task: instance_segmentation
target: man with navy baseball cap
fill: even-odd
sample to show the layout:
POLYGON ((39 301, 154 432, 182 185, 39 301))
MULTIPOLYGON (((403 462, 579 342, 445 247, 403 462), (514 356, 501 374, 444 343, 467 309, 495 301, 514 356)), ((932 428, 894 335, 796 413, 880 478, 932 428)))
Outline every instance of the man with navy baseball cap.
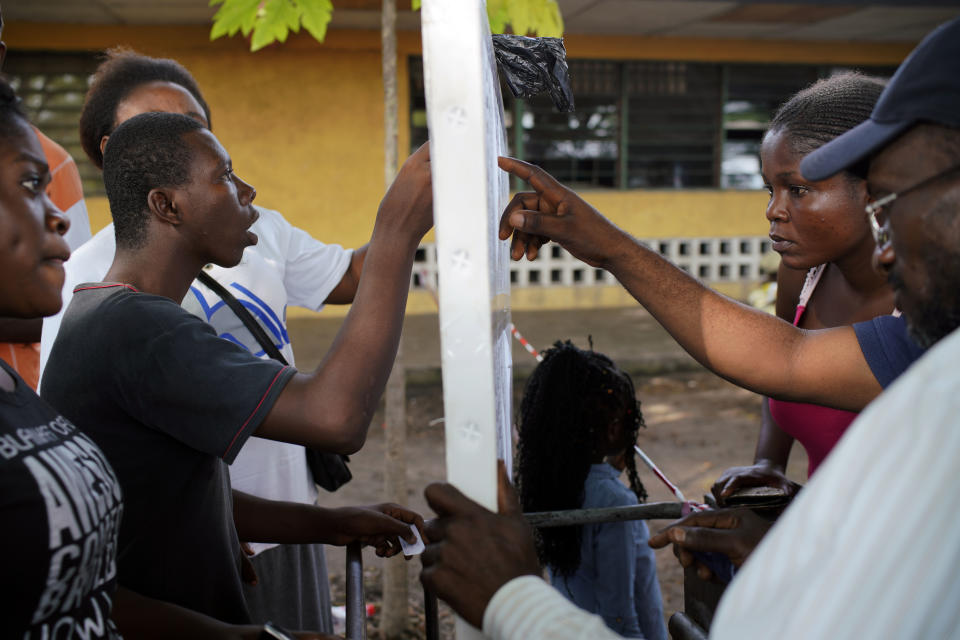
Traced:
POLYGON ((960 129, 960 30, 960 17, 939 27, 928 35, 900 66, 878 101, 869 119, 803 158, 801 171, 808 180, 821 180, 853 166, 879 152, 914 125, 925 122, 960 129))
POLYGON ((874 201, 867 209, 876 240, 875 266, 886 271, 896 294, 897 307, 903 311, 914 338, 926 348, 960 326, 960 235, 957 231, 960 220, 960 179, 960 17, 932 32, 898 69, 868 120, 808 155, 801 163, 801 171, 809 180, 821 180, 845 169, 869 163, 868 190, 874 201))

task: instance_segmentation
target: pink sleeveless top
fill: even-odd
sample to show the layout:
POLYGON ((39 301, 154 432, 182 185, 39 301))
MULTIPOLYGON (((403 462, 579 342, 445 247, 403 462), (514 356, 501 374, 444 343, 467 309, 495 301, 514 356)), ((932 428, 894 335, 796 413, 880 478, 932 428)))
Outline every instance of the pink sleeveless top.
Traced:
MULTIPOLYGON (((779 427, 802 444, 808 455, 808 476, 812 476, 817 468, 840 439, 858 413, 834 409, 818 405, 782 401, 769 399, 770 412, 779 427)), ((799 298, 793 324, 798 325, 810 298, 827 265, 821 265, 809 270, 799 298)))

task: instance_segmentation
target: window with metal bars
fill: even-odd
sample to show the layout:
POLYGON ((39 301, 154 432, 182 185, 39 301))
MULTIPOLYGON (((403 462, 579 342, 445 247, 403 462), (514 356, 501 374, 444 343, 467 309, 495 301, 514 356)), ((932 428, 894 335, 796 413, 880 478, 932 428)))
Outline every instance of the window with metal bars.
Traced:
POLYGON ((512 110, 511 123, 519 122, 522 128, 519 134, 515 129, 509 133, 514 149, 524 159, 540 166, 564 183, 575 187, 580 186, 614 187, 617 183, 619 137, 621 128, 619 97, 621 93, 619 67, 618 63, 605 61, 578 60, 569 62, 571 85, 575 98, 575 111, 568 113, 558 113, 547 95, 541 95, 528 100, 514 100, 511 94, 505 97, 505 110, 508 102, 512 110))
POLYGON ((622 63, 624 85, 622 105, 626 130, 622 138, 626 153, 622 160, 626 182, 620 185, 630 188, 690 188, 715 186, 722 142, 720 136, 721 70, 718 64, 655 61, 622 63))
POLYGON ((46 135, 65 148, 75 160, 79 170, 85 196, 104 195, 104 190, 100 173, 87 158, 80 144, 78 126, 84 100, 89 84, 89 80, 98 63, 95 53, 25 52, 9 50, 4 62, 4 73, 23 101, 24 107, 31 121, 46 135))
MULTIPOLYGON (((721 149, 720 65, 677 62, 622 62, 598 60, 568 60, 576 110, 570 113, 558 113, 546 95, 518 101, 502 86, 508 141, 514 154, 547 170, 561 181, 574 187, 671 188, 716 186, 721 149)), ((410 61, 411 95, 411 144, 414 149, 427 138, 426 111, 423 89, 422 59, 414 56, 410 61)))
POLYGON ((760 174, 759 150, 763 135, 779 106, 795 93, 814 82, 822 75, 818 67, 809 65, 731 64, 725 67, 726 83, 726 95, 723 105, 723 130, 724 140, 721 183, 723 188, 759 189, 763 187, 763 180, 760 174))
MULTIPOLYGON (((721 182, 722 188, 759 189, 763 187, 760 169, 759 151, 763 136, 773 116, 781 104, 797 92, 821 78, 829 77, 838 72, 854 70, 848 67, 781 64, 729 64, 724 67, 725 81, 725 96, 723 104, 723 156, 721 182)), ((870 75, 888 78, 897 70, 892 66, 877 66, 858 69, 870 75)))
MULTIPOLYGON (((547 96, 517 101, 502 84, 508 142, 514 155, 538 165, 572 187, 661 188, 714 188, 761 189, 759 150, 762 137, 774 112, 785 100, 804 87, 844 68, 794 64, 726 64, 672 61, 634 61, 568 60, 576 110, 566 114, 557 113, 547 96)), ((411 57, 411 149, 415 149, 428 138, 421 57, 411 57)), ((867 67, 863 72, 888 78, 896 67, 867 67)))

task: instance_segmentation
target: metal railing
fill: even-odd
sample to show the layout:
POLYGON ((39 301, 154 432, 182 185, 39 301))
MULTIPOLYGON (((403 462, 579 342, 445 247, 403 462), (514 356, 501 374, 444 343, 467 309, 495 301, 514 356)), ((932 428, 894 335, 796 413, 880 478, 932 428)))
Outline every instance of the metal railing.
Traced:
MULTIPOLYGON (((529 513, 523 516, 531 526, 541 528, 636 520, 661 519, 676 519, 681 517, 681 504, 677 502, 659 502, 632 506, 529 513)), ((366 640, 366 611, 364 597, 362 557, 360 543, 352 543, 347 546, 346 595, 346 640, 366 640)), ((438 602, 435 594, 424 589, 425 640, 439 640, 438 602)))
POLYGON ((631 506, 568 510, 545 512, 528 513, 523 515, 530 525, 539 528, 577 525, 634 520, 661 519, 676 519, 681 517, 681 504, 677 502, 659 502, 631 506))
POLYGON ((366 610, 364 593, 363 578, 362 546, 360 542, 354 542, 347 545, 346 562, 346 606, 345 637, 349 640, 366 640, 366 610))

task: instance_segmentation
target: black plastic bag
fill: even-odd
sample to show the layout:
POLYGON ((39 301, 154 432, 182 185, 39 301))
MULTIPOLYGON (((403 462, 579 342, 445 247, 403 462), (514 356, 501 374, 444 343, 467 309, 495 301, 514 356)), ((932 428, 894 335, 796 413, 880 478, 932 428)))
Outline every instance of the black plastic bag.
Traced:
POLYGON ((569 112, 574 110, 574 100, 571 88, 565 49, 561 38, 534 38, 515 35, 497 34, 492 36, 495 55, 501 72, 515 98, 528 98, 541 93, 549 92, 555 106, 561 112, 569 112))

